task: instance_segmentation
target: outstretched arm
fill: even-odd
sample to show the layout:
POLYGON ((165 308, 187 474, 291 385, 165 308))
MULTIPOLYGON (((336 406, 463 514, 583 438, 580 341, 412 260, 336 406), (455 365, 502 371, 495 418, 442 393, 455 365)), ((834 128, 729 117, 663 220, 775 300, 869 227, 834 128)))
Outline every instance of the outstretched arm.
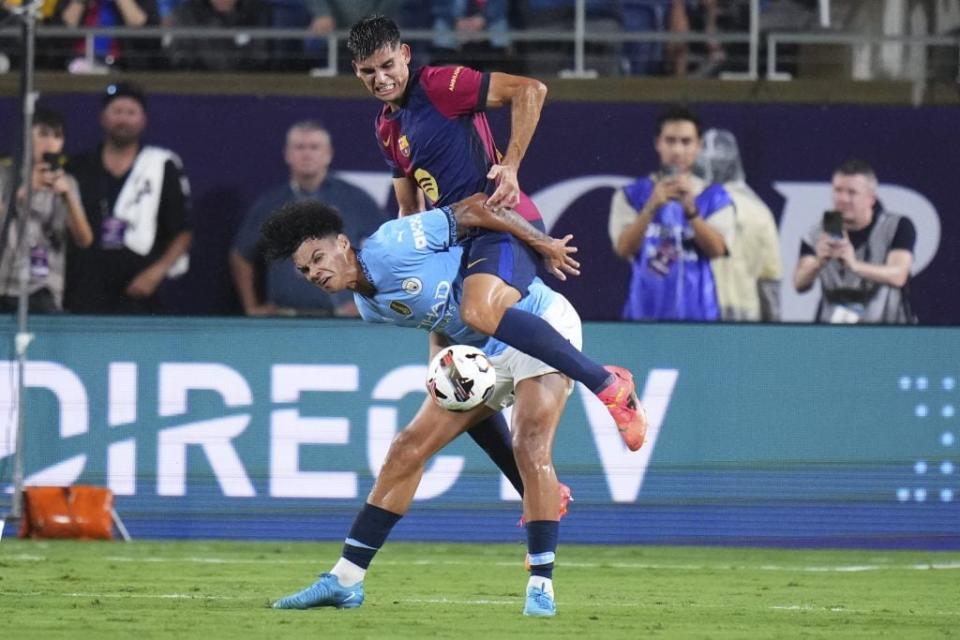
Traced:
POLYGON ((535 131, 547 92, 546 86, 540 81, 526 77, 496 72, 490 74, 490 83, 486 107, 499 107, 507 104, 511 105, 511 131, 505 154, 498 163, 493 165, 486 178, 497 181, 497 188, 487 202, 492 207, 504 206, 513 207, 519 202, 520 192, 517 175, 520 165, 535 131))
POLYGON ((510 233, 530 246, 543 256, 545 265, 548 271, 561 280, 566 280, 566 274, 579 275, 579 262, 572 258, 572 254, 577 252, 577 248, 567 244, 574 237, 570 234, 561 239, 553 238, 540 231, 511 209, 496 208, 486 205, 486 195, 479 193, 454 204, 451 209, 457 224, 457 233, 459 238, 466 236, 471 228, 477 227, 495 231, 510 233))

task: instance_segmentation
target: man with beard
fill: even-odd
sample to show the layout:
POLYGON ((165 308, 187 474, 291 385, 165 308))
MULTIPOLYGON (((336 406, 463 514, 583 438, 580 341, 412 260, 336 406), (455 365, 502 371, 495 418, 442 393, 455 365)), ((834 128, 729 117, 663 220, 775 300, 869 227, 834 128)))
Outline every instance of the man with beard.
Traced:
POLYGON ((187 253, 192 239, 188 211, 189 186, 179 157, 169 149, 142 145, 141 139, 147 123, 145 94, 139 86, 129 81, 108 85, 104 96, 100 122, 105 135, 102 143, 94 150, 71 161, 67 170, 76 177, 95 239, 88 249, 72 246, 68 257, 65 308, 76 313, 113 314, 146 314, 163 312, 157 291, 164 278, 180 276, 187 270, 187 253))

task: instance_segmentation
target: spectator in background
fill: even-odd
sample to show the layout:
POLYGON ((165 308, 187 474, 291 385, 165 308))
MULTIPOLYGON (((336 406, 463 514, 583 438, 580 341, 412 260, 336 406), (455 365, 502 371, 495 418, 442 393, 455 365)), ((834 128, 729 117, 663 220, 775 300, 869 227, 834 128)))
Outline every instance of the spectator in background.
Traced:
POLYGON ((67 168, 76 176, 95 239, 89 248, 71 247, 68 258, 65 308, 76 313, 119 314, 142 314, 163 312, 157 289, 167 276, 179 276, 187 270, 187 254, 192 238, 188 209, 189 187, 180 159, 171 150, 142 144, 142 136, 147 123, 145 94, 139 86, 128 81, 109 85, 104 95, 100 121, 105 135, 102 143, 95 150, 71 160, 67 168))
MULTIPOLYGON (((23 48, 19 33, 15 29, 13 34, 8 36, 0 36, 0 74, 6 73, 19 66, 23 48)), ((0 26, 8 28, 14 27, 20 23, 14 21, 13 15, 20 10, 23 5, 23 0, 0 0, 0 26)), ((54 21, 58 0, 42 0, 37 13, 37 26, 47 25, 54 21)), ((45 51, 48 47, 39 47, 44 50, 35 52, 35 64, 37 68, 47 68, 49 52, 45 51)), ((62 61, 54 67, 62 69, 62 61)))
MULTIPOLYGON (((698 12, 696 16, 706 34, 710 35, 718 33, 718 0, 700 0, 693 2, 686 0, 672 0, 669 21, 670 31, 675 34, 688 35, 691 30, 691 8, 698 12)), ((672 75, 683 76, 688 74, 690 63, 689 58, 690 44, 684 41, 668 43, 667 49, 672 75)), ((706 44, 706 59, 696 72, 697 75, 715 75, 725 58, 723 48, 717 40, 709 40, 706 44)))
POLYGON ((852 159, 843 163, 834 172, 832 179, 832 196, 834 211, 824 214, 823 222, 815 225, 801 242, 800 258, 794 273, 794 283, 798 292, 805 292, 819 279, 822 295, 816 318, 817 323, 916 323, 909 299, 909 280, 917 231, 909 218, 884 211, 876 197, 877 177, 872 167, 864 161, 852 159))
POLYGON ((311 32, 319 36, 324 36, 337 29, 346 30, 353 24, 365 16, 378 13, 390 16, 395 15, 400 7, 400 0, 304 0, 312 18, 310 28, 311 32))
MULTIPOLYGON (((657 32, 666 30, 672 6, 672 0, 621 0, 624 31, 643 32, 657 32)), ((627 42, 623 44, 625 72, 634 75, 659 75, 663 73, 663 43, 657 41, 647 42, 627 42)))
MULTIPOLYGON (((227 71, 239 70, 265 70, 269 61, 268 45, 266 39, 253 39, 248 35, 239 34, 230 39, 220 38, 174 36, 169 44, 171 66, 178 70, 227 71)), ((213 29, 230 29, 244 27, 265 28, 270 26, 269 7, 260 0, 186 0, 173 10, 172 23, 173 27, 197 27, 213 29)))
POLYGON ((184 0, 158 0, 158 12, 160 20, 160 26, 169 27, 173 26, 173 14, 175 9, 182 4, 184 0))
POLYGON ((246 315, 304 314, 345 316, 356 317, 358 313, 351 294, 336 294, 332 297, 305 280, 295 269, 289 259, 266 264, 259 241, 260 227, 270 214, 289 202, 314 198, 339 209, 344 220, 345 233, 356 248, 384 222, 382 214, 373 200, 364 191, 329 173, 334 151, 328 130, 315 121, 301 121, 291 126, 287 133, 283 156, 290 172, 290 179, 261 195, 248 212, 236 236, 230 255, 230 265, 236 289, 246 315))
MULTIPOLYGON (((13 61, 11 57, 18 44, 15 36, 0 36, 0 75, 10 72, 13 61)), ((12 0, 2 0, 0 3, 0 25, 6 26, 10 26, 12 19, 11 15, 16 6, 12 0)), ((37 63, 41 62, 38 58, 37 63)))
POLYGON ((504 67, 510 63, 508 55, 511 44, 509 37, 508 8, 507 0, 432 0, 431 5, 434 28, 440 35, 434 39, 431 54, 431 64, 466 64, 481 69, 495 66, 498 71, 506 71, 504 67), (475 41, 461 42, 459 38, 484 31, 490 32, 489 40, 481 42, 475 41))
POLYGON ((734 209, 735 230, 728 256, 713 258, 712 265, 722 321, 756 321, 775 322, 780 320, 780 285, 782 277, 782 265, 776 219, 768 207, 747 184, 736 139, 731 131, 720 129, 708 129, 704 135, 702 148, 694 172, 709 183, 722 184, 732 200, 734 209))
MULTIPOLYGON (((356 22, 368 15, 381 14, 394 18, 398 18, 403 2, 402 0, 303 0, 309 16, 308 25, 310 32, 319 37, 324 37, 336 30, 347 30, 356 22)), ((321 41, 307 44, 308 55, 311 53, 320 60, 326 57, 325 39, 321 41)), ((353 71, 350 67, 350 56, 343 44, 339 56, 341 63, 339 71, 344 72, 353 71)), ((310 72, 314 75, 321 75, 326 71, 321 66, 310 72)), ((428 6, 421 9, 427 11, 428 6)))
POLYGON ((707 185, 690 172, 701 148, 701 124, 698 116, 685 107, 672 107, 658 117, 655 146, 660 162, 660 169, 616 191, 611 204, 608 229, 615 253, 631 264, 632 275, 622 317, 626 320, 660 319, 683 320, 719 320, 720 313, 710 260, 725 255, 734 233, 733 207, 729 196, 721 185, 707 185))
POLYGON ((28 273, 27 287, 29 310, 34 313, 48 313, 62 310, 68 232, 77 246, 86 247, 92 243, 93 235, 83 208, 76 180, 63 170, 64 155, 65 123, 62 114, 37 106, 32 121, 32 141, 33 163, 31 172, 32 196, 29 211, 24 213, 26 192, 22 185, 14 194, 12 166, 0 166, 0 216, 5 234, 0 261, 0 312, 16 311, 21 290, 21 271, 26 266, 28 273), (6 216, 6 208, 11 201, 15 201, 16 216, 6 216), (27 240, 22 242, 19 233, 22 228, 27 240), (25 213, 26 217, 24 228, 19 217, 25 213))
MULTIPOLYGON (((522 23, 528 32, 543 31, 573 31, 575 23, 575 9, 572 0, 523 0, 519 6, 522 23)), ((573 68, 573 45, 569 41, 559 42, 538 42, 528 43, 523 47, 524 55, 529 67, 529 72, 535 75, 554 74, 573 68)), ((619 34, 624 31, 623 12, 619 2, 608 0, 586 0, 585 5, 586 30, 592 33, 619 34)), ((623 46, 618 42, 586 43, 585 50, 585 67, 605 76, 619 75, 624 69, 623 46)))
MULTIPOLYGON (((159 11, 156 0, 60 0, 56 13, 56 20, 67 27, 120 27, 135 28, 159 25, 159 11)), ((85 56, 85 40, 73 40, 69 46, 72 50, 67 67, 71 73, 103 73, 115 66, 125 69, 144 69, 151 68, 159 50, 159 42, 151 39, 115 38, 108 36, 99 36, 94 38, 95 61, 88 60, 85 56)))

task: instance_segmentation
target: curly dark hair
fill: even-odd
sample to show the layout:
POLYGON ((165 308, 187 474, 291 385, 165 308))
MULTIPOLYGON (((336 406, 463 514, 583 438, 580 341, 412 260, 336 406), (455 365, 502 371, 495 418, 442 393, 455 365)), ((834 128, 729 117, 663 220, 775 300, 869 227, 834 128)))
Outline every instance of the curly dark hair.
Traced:
POLYGON ((260 231, 260 243, 267 260, 278 260, 290 257, 304 241, 314 238, 318 239, 330 236, 335 236, 343 232, 343 221, 336 208, 316 200, 304 200, 289 203, 273 213, 262 225, 260 231))
POLYGON ((400 35, 398 25, 391 19, 378 13, 363 18, 351 27, 346 46, 351 53, 354 61, 360 61, 368 58, 385 46, 395 49, 400 43, 400 35))

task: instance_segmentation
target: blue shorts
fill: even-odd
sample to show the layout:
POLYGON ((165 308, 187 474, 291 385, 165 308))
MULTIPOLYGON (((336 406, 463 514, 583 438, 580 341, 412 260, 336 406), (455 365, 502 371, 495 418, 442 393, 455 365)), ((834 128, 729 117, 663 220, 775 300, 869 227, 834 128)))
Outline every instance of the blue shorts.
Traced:
POLYGON ((527 295, 528 288, 536 276, 540 258, 536 252, 526 244, 509 233, 483 231, 466 242, 460 270, 463 279, 477 273, 486 273, 496 276, 520 292, 521 296, 527 295))

